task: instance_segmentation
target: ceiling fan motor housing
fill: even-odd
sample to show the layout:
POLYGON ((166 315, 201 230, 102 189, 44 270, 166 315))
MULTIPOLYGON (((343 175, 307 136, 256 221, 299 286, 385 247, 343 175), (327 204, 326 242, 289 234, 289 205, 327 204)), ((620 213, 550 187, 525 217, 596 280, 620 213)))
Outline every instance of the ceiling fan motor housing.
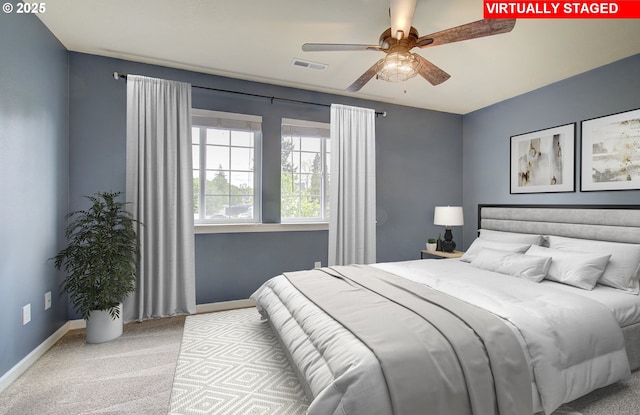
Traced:
POLYGON ((409 34, 404 36, 401 40, 394 38, 391 34, 391 28, 389 28, 380 35, 379 42, 380 47, 385 51, 393 52, 391 49, 398 47, 406 48, 407 51, 411 49, 415 46, 419 36, 417 29, 411 27, 409 34))

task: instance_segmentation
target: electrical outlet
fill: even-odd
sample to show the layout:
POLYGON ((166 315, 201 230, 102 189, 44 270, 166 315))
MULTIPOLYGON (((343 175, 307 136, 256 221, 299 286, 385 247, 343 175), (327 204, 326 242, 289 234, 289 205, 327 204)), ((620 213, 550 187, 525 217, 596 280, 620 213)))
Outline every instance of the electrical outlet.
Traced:
POLYGON ((314 268, 320 268, 322 267, 321 262, 322 261, 317 261, 315 262, 314 263, 314 268))
POLYGON ((28 304, 24 306, 23 305, 22 313, 23 321, 23 325, 25 325, 31 321, 31 306, 32 305, 28 304))
POLYGON ((47 310, 50 308, 51 308, 52 302, 51 295, 51 291, 49 291, 45 293, 44 298, 44 309, 47 310))

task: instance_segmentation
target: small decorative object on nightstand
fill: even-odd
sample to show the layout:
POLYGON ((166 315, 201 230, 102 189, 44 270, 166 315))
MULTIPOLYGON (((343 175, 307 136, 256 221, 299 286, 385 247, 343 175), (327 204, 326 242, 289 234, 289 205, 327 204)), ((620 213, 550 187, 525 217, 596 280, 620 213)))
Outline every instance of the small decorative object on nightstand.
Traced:
POLYGON ((432 238, 429 238, 426 244, 426 250, 429 251, 435 251, 437 247, 436 239, 432 238))
POLYGON ((442 250, 449 253, 454 252, 456 245, 453 239, 451 228, 451 226, 461 226, 464 224, 463 215, 463 210, 461 206, 436 206, 434 216, 434 225, 444 225, 445 227, 444 241, 442 241, 442 250))

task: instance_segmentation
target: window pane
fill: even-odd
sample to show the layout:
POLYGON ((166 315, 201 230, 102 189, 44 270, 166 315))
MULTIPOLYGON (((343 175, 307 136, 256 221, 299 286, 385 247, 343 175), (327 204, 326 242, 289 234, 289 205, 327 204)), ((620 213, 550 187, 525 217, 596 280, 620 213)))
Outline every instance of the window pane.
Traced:
POLYGON ((292 149, 296 151, 300 151, 300 137, 291 136, 292 149))
POLYGON ((300 192, 304 190, 304 185, 300 174, 292 174, 291 177, 293 181, 292 180, 291 192, 299 194, 300 192))
POLYGON ((199 144, 200 142, 200 129, 197 127, 192 127, 192 144, 199 144))
POLYGON ((290 172, 281 172, 281 189, 282 195, 294 193, 294 183, 296 183, 298 175, 294 173, 290 172))
POLYGON ((253 147, 253 133, 244 131, 231 131, 231 145, 236 146, 253 147))
POLYGON ((225 209, 225 215, 230 218, 243 219, 249 219, 253 218, 253 197, 250 196, 245 198, 231 196, 230 200, 230 204, 225 209))
POLYGON ((301 202, 301 206, 300 213, 299 217, 308 219, 313 218, 320 218, 320 203, 318 199, 302 198, 301 202))
POLYGON ((281 207, 282 207, 281 212, 281 216, 284 218, 294 218, 299 216, 299 197, 292 195, 282 196, 281 207))
POLYGON ((230 148, 228 147, 207 145, 206 148, 206 165, 208 170, 212 169, 229 170, 229 164, 230 148))
POLYGON ((303 173, 321 172, 320 158, 320 154, 316 153, 310 153, 302 152, 300 159, 300 172, 303 173))
POLYGON ((308 174, 301 174, 298 186, 300 192, 306 194, 308 193, 310 185, 310 175, 308 174))
POLYGON ((193 145, 192 148, 192 154, 193 168, 195 169, 199 169, 200 165, 199 161, 200 161, 199 155, 200 147, 199 145, 193 145))
POLYGON ((309 180, 308 195, 319 199, 322 193, 323 183, 323 179, 322 175, 318 174, 313 174, 309 176, 309 180))
POLYGON ((302 151, 306 151, 319 152, 321 149, 321 140, 323 139, 305 137, 301 142, 301 149, 302 151))
POLYGON ((330 218, 330 198, 328 194, 325 199, 325 206, 324 217, 326 218, 330 218))
POLYGON ((211 144, 224 145, 229 146, 229 130, 225 129, 218 129, 208 128, 207 131, 207 144, 211 144))
POLYGON ((229 196, 205 196, 206 208, 205 219, 226 219, 227 216, 225 212, 229 204, 229 196))
POLYGON ((253 195, 253 173, 249 172, 230 172, 230 194, 237 195, 253 195))
POLYGON ((231 147, 231 170, 253 171, 253 149, 249 148, 239 147, 231 147))
POLYGON ((193 174, 193 193, 194 213, 194 217, 195 219, 199 218, 200 211, 199 200, 199 171, 194 169, 193 174))
POLYGON ((218 170, 218 171, 213 170, 206 172, 206 177, 207 181, 205 187, 205 194, 210 195, 229 195, 229 184, 227 176, 227 172, 218 170))

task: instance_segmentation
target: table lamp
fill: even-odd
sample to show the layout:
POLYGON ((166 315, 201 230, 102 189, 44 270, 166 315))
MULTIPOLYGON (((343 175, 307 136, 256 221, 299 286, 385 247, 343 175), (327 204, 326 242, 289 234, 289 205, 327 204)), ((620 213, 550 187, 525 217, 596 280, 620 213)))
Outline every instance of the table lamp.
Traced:
POLYGON ((463 215, 463 208, 460 206, 436 206, 434 216, 434 225, 441 225, 445 226, 444 242, 442 240, 442 248, 444 252, 454 252, 456 245, 452 235, 451 226, 461 226, 464 224, 463 215))

